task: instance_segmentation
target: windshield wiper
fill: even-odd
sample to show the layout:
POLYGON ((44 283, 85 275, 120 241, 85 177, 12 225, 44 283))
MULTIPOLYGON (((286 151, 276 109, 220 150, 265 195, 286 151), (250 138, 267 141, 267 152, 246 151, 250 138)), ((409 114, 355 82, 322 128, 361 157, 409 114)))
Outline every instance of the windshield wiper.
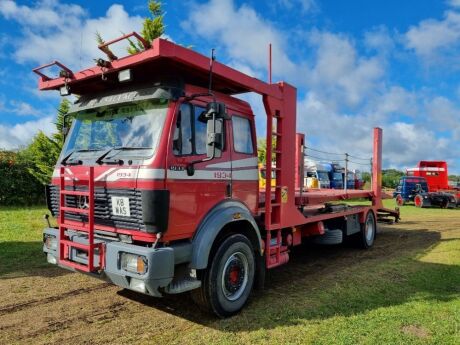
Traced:
POLYGON ((80 160, 75 160, 73 159, 68 162, 69 158, 75 153, 86 152, 99 151, 99 149, 77 149, 79 150, 74 150, 72 151, 61 160, 61 165, 80 165, 84 163, 80 160))
POLYGON ((144 150, 151 149, 148 147, 133 147, 117 146, 119 147, 114 147, 109 149, 103 153, 100 157, 97 158, 95 162, 98 164, 104 164, 102 163, 111 164, 117 164, 121 165, 125 162, 121 159, 113 159, 113 157, 108 157, 110 158, 105 159, 111 152, 115 151, 119 151, 140 150, 144 150))

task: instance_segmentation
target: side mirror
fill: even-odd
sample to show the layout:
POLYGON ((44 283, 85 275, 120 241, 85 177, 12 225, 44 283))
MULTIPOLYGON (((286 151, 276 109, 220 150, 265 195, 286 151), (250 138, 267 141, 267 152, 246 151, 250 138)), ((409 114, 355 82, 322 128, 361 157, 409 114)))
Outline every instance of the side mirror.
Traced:
POLYGON ((216 158, 220 158, 222 154, 223 143, 223 139, 224 133, 223 134, 224 127, 223 118, 215 119, 215 118, 207 121, 207 155, 208 159, 216 158))
POLYGON ((211 102, 207 104, 206 112, 205 110, 200 116, 200 120, 204 122, 207 121, 211 120, 215 115, 215 118, 229 119, 226 111, 226 107, 224 103, 216 102, 211 102))

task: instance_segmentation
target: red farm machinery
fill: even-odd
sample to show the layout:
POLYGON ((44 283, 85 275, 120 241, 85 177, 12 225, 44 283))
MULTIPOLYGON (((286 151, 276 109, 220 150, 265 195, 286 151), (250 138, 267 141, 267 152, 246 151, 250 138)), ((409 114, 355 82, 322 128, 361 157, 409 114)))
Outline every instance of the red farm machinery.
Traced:
MULTIPOLYGON (((374 128, 372 190, 307 190, 303 189, 304 134, 296 134, 296 88, 284 82, 266 83, 167 40, 156 39, 140 53, 109 61, 99 59, 96 66, 75 73, 56 61, 62 73, 56 78, 48 77, 43 71, 48 65, 37 68, 40 90, 61 90, 61 94, 74 94, 79 96, 67 117, 72 122, 51 182, 47 189, 48 208, 58 221, 58 228, 44 228, 44 251, 49 262, 70 270, 83 272, 125 288, 158 297, 190 291, 199 305, 221 317, 232 315, 244 306, 252 289, 263 284, 266 270, 288 263, 291 248, 312 237, 325 244, 338 244, 350 237, 366 249, 373 246, 378 217, 399 217, 399 211, 383 208, 381 187, 382 129, 374 128), (266 188, 259 191, 255 120, 251 105, 233 96, 252 91, 262 96, 267 118, 266 126, 267 156, 275 155, 274 163, 266 165, 266 188), (351 206, 337 201, 362 198, 372 202, 362 206, 351 206), (209 86, 212 74, 212 91, 209 86)), ((125 37, 106 43, 104 47, 125 37)))

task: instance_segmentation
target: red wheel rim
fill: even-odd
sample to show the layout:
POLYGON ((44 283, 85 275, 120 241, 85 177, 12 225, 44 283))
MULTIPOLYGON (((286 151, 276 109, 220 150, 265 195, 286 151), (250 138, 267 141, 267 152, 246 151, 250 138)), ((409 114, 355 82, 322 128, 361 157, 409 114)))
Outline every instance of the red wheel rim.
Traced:
POLYGON ((422 205, 422 201, 420 196, 416 196, 414 200, 415 205, 418 207, 420 207, 422 205))

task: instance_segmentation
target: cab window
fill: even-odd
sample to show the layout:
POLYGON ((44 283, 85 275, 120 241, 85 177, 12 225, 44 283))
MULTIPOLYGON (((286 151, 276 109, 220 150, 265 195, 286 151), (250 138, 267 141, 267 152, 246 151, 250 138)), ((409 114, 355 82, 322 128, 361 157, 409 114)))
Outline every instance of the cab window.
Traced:
POLYGON ((177 118, 175 132, 174 130, 173 149, 174 154, 179 156, 184 155, 197 155, 206 153, 207 131, 207 122, 199 118, 200 116, 205 109, 205 108, 187 103, 183 103, 180 108, 177 118))
POLYGON ((235 152, 247 154, 251 154, 254 153, 253 142, 251 127, 249 119, 239 116, 234 115, 232 118, 233 130, 233 134, 234 148, 235 152))

